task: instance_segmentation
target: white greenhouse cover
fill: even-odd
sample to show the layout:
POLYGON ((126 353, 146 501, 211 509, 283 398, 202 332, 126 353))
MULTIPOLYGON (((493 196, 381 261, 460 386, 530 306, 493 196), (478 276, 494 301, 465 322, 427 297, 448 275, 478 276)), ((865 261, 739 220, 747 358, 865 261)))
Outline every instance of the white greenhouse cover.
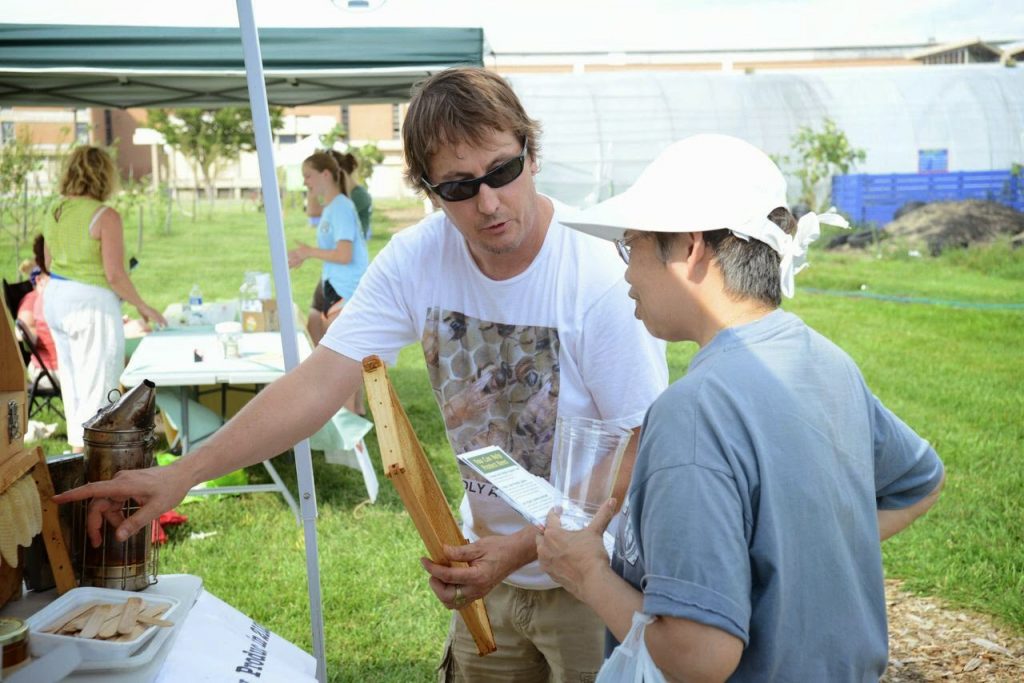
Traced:
POLYGON ((507 76, 530 114, 543 125, 539 189, 572 205, 587 206, 626 189, 653 158, 672 141, 700 132, 717 132, 741 137, 776 157, 790 153, 790 139, 801 124, 820 128, 823 118, 832 117, 854 146, 867 150, 866 160, 851 171, 859 173, 917 173, 919 150, 948 150, 949 172, 1006 169, 1024 160, 1024 69, 990 65, 921 66, 826 69, 766 72, 627 72, 564 74, 518 74, 507 76))

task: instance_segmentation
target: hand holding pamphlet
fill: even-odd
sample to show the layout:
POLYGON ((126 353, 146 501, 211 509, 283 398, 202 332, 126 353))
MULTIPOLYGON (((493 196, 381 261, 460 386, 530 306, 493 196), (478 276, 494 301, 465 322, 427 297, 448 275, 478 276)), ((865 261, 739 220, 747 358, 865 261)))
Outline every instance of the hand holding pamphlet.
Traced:
MULTIPOLYGON (((464 453, 456 457, 495 486, 498 493, 508 504, 532 524, 541 526, 545 524, 548 511, 556 504, 560 504, 560 494, 548 481, 529 472, 499 447, 491 446, 464 453)), ((566 528, 582 529, 585 523, 572 526, 562 525, 566 528)), ((574 513, 582 513, 582 510, 570 510, 574 513)))
MULTIPOLYGON (((546 525, 547 515, 551 508, 557 505, 562 507, 562 528, 570 530, 580 530, 586 527, 592 516, 571 500, 566 499, 550 482, 529 472, 498 446, 490 446, 457 455, 458 459, 493 485, 500 497, 530 523, 542 527, 546 525)), ((610 533, 604 532, 604 545, 610 556, 615 540, 610 533)))

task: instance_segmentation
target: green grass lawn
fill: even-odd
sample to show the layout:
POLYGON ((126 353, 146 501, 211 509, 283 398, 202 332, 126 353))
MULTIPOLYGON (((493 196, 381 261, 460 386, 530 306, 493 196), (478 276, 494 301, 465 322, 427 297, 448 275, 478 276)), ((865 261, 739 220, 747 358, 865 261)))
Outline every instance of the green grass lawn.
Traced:
MULTIPOLYGON (((991 614, 1021 634, 1024 627, 1024 310, 902 303, 800 291, 800 287, 968 303, 1024 304, 1024 252, 1013 252, 1005 245, 929 258, 911 258, 891 244, 878 254, 813 252, 810 268, 798 277, 797 296, 783 305, 851 353, 877 395, 937 448, 946 465, 948 480, 943 498, 927 517, 883 546, 887 574, 905 579, 910 588, 991 614)), ((363 505, 364 490, 359 472, 326 464, 320 453, 313 453, 319 508, 319 542, 329 674, 334 681, 406 681, 430 679, 447 629, 447 612, 434 600, 417 561, 423 548, 394 490, 381 474, 381 495, 376 505, 363 505)), ((178 510, 189 516, 188 525, 174 529, 160 556, 160 572, 198 574, 210 591, 302 648, 311 649, 302 533, 280 496, 260 494, 184 503, 178 510), (201 540, 189 539, 190 532, 217 532, 201 540)), ((193 282, 199 282, 207 300, 235 297, 245 270, 271 270, 263 214, 223 207, 212 216, 194 222, 176 215, 171 234, 147 233, 134 280, 143 296, 158 308, 185 299, 193 282)), ((417 346, 406 348, 391 376, 450 502, 462 490, 417 346)), ((376 253, 398 225, 388 218, 396 211, 414 215, 412 203, 378 202, 371 251, 376 253)), ((305 309, 318 277, 317 262, 292 272, 294 299, 305 309)), ((289 243, 314 237, 299 211, 291 210, 285 218, 289 243)), ((683 375, 695 345, 677 344, 668 351, 673 379, 683 375)), ((293 460, 287 454, 276 461, 285 480, 295 489, 293 460)), ((262 482, 263 468, 249 468, 250 478, 262 482)), ((50 439, 47 452, 61 452, 62 442, 50 439)), ((368 443, 376 455, 376 441, 371 433, 368 443)))

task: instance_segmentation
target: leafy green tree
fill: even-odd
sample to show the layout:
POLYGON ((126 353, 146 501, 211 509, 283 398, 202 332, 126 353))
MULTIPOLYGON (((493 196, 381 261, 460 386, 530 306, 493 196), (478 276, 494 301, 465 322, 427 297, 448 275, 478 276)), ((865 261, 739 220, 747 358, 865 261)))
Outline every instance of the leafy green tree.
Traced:
POLYGON ((32 172, 41 168, 43 159, 42 155, 36 152, 31 139, 27 134, 19 134, 13 139, 0 146, 0 195, 7 196, 20 193, 27 178, 32 172))
POLYGON ((828 199, 823 200, 819 199, 819 190, 822 184, 834 175, 848 173, 855 163, 864 161, 866 157, 865 150, 853 147, 844 132, 838 128, 834 120, 825 117, 820 131, 811 126, 801 126, 791 139, 791 143, 795 158, 787 156, 782 158, 793 167, 793 173, 799 180, 801 185, 799 202, 817 212, 827 208, 828 199))
POLYGON ((357 158, 359 165, 357 172, 364 184, 372 175, 375 166, 383 161, 384 155, 374 143, 367 143, 359 147, 350 146, 349 151, 357 158))
MULTIPOLYGON (((226 107, 214 110, 187 108, 174 110, 158 109, 149 112, 149 126, 163 134, 168 144, 192 161, 201 174, 209 198, 214 198, 214 182, 226 162, 237 160, 241 152, 254 150, 255 146, 254 130, 250 110, 243 107, 226 107)), ((270 108, 271 129, 276 130, 282 126, 283 108, 270 108)))
MULTIPOLYGON (((375 143, 367 143, 361 146, 348 145, 347 151, 353 154, 358 161, 357 182, 364 184, 372 176, 375 166, 383 161, 384 156, 375 143)), ((320 143, 326 149, 332 148, 339 141, 347 141, 348 131, 339 123, 320 137, 320 143)))
POLYGON ((15 138, 0 146, 0 224, 13 240, 14 247, 11 253, 16 264, 20 257, 21 245, 29 241, 28 228, 34 204, 28 201, 27 186, 29 175, 42 167, 43 157, 34 148, 31 138, 26 134, 17 134, 15 138))
POLYGON ((324 149, 331 149, 338 141, 347 141, 348 133, 346 129, 341 123, 338 123, 326 133, 320 136, 320 143, 324 149))

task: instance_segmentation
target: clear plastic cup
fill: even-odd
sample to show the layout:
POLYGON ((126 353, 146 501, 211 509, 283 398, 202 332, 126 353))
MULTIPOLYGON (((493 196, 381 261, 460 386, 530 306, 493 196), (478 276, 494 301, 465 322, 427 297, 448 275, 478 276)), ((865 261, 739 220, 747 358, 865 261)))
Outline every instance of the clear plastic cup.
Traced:
POLYGON ((240 342, 242 334, 242 327, 241 323, 233 321, 225 321, 215 325, 215 332, 222 346, 224 358, 240 358, 240 342))
POLYGON ((589 523, 601 505, 610 497, 626 446, 632 434, 630 430, 595 419, 582 417, 558 416, 553 448, 550 480, 556 491, 552 505, 562 506, 562 527, 568 529, 581 529, 589 523))

